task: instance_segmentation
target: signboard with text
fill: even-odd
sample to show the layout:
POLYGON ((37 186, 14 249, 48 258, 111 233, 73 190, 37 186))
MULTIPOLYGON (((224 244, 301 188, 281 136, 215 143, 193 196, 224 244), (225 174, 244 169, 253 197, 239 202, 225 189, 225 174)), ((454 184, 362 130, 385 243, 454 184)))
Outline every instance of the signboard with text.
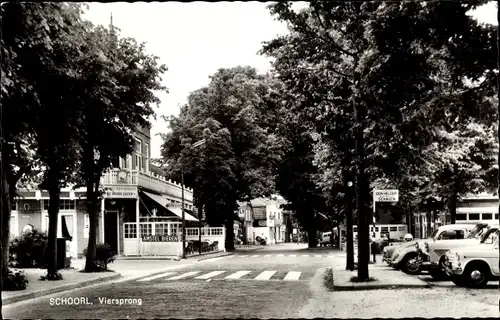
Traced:
POLYGON ((399 190, 395 189, 389 189, 385 190, 374 190, 374 201, 377 202, 398 202, 399 198, 399 190))
POLYGON ((178 236, 176 235, 162 235, 154 236, 150 235, 152 236, 142 236, 142 242, 178 242, 178 236))
POLYGON ((112 187, 108 188, 105 192, 105 197, 108 198, 137 198, 138 195, 136 187, 130 187, 119 186, 115 187, 112 187))

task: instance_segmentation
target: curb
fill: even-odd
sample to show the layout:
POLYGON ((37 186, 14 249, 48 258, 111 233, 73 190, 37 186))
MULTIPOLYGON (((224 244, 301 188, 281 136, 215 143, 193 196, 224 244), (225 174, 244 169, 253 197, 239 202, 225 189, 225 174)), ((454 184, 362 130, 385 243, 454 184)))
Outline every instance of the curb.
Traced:
POLYGON ((112 276, 102 277, 73 284, 70 284, 59 287, 49 289, 41 290, 21 295, 8 298, 2 299, 2 305, 6 305, 21 301, 28 300, 48 295, 85 287, 93 285, 98 283, 103 284, 115 280, 122 278, 121 274, 118 273, 112 276))
POLYGON ((394 289, 417 288, 431 288, 432 286, 428 284, 414 284, 400 285, 376 284, 372 285, 354 286, 341 286, 337 285, 333 284, 334 291, 356 291, 373 290, 394 289))
POLYGON ((203 261, 216 258, 230 256, 230 255, 234 255, 234 252, 228 252, 223 254, 222 254, 215 257, 209 255, 200 259, 195 260, 197 261, 203 261))

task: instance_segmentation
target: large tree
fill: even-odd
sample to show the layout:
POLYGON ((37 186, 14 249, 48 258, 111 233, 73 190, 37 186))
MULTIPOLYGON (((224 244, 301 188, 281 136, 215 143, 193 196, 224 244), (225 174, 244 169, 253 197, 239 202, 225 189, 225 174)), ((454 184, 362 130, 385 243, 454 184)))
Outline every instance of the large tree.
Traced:
POLYGON ((79 85, 75 87, 73 92, 78 99, 79 120, 78 143, 81 161, 80 172, 80 181, 86 188, 86 200, 90 223, 89 239, 86 258, 85 271, 90 272, 98 271, 95 261, 99 208, 102 192, 100 188, 100 178, 111 167, 114 159, 125 156, 133 150, 133 133, 140 127, 150 126, 149 120, 154 114, 152 106, 160 102, 154 93, 167 90, 160 82, 160 77, 166 70, 166 66, 158 64, 158 57, 146 53, 144 44, 139 44, 132 38, 120 38, 117 29, 112 26, 108 29, 86 22, 82 26, 80 35, 81 39, 80 54, 75 60, 76 72, 79 76, 79 85))
POLYGON ((477 64, 480 59, 491 60, 491 30, 476 23, 466 13, 478 3, 434 2, 430 3, 404 2, 325 2, 315 1, 299 12, 294 11, 288 1, 271 5, 271 12, 280 20, 289 24, 290 34, 275 39, 265 46, 264 51, 277 59, 273 65, 289 88, 300 95, 312 98, 308 107, 302 111, 318 117, 328 117, 329 113, 347 113, 354 124, 351 133, 355 145, 356 190, 359 238, 359 261, 358 276, 362 279, 368 279, 368 226, 371 214, 368 203, 370 182, 382 175, 375 170, 367 173, 365 169, 368 159, 379 167, 384 175, 398 176, 411 174, 427 163, 421 149, 433 142, 436 128, 445 126, 445 122, 458 117, 458 122, 466 125, 470 117, 476 115, 481 103, 475 103, 463 108, 453 109, 446 105, 437 103, 436 98, 442 96, 443 86, 452 87, 454 91, 466 90, 463 79, 467 76, 475 80, 485 74, 485 63, 477 64), (473 58, 463 55, 464 50, 471 51, 473 58), (443 118, 442 113, 449 110, 449 115, 443 118))
POLYGON ((8 255, 9 227, 11 203, 15 196, 18 183, 31 171, 36 163, 28 149, 35 149, 47 151, 46 146, 40 146, 36 132, 53 126, 49 118, 40 119, 47 114, 41 110, 51 106, 57 99, 59 107, 65 91, 67 80, 71 78, 66 55, 71 53, 70 30, 71 26, 77 21, 80 13, 80 5, 56 3, 37 4, 29 3, 11 3, 2 5, 2 75, 1 79, 2 89, 2 137, 1 141, 2 163, 2 198, 3 202, 2 213, 2 276, 7 271, 8 255), (62 86, 59 91, 54 89, 53 81, 62 86))
POLYGON ((225 225, 226 229, 225 249, 230 250, 234 249, 233 223, 238 200, 249 200, 253 198, 272 194, 274 190, 275 169, 280 160, 282 143, 275 132, 279 117, 279 91, 281 84, 268 75, 259 75, 253 67, 236 67, 227 69, 221 69, 212 76, 209 85, 190 94, 187 105, 181 108, 180 116, 168 118, 171 131, 163 136, 162 154, 170 176, 178 181, 183 168, 185 176, 185 184, 197 190, 197 205, 205 207, 207 222, 211 225, 225 225), (189 145, 204 138, 206 142, 202 149, 192 149, 189 145))

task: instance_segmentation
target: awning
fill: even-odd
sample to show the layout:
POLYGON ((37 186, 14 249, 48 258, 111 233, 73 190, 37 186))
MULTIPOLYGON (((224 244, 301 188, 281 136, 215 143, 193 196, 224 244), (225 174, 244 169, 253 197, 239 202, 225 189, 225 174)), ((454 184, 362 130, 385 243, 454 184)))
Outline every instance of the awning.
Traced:
MULTIPOLYGON (((179 207, 173 206, 167 198, 157 195, 153 194, 143 191, 146 195, 166 209, 175 215, 182 219, 182 211, 180 205, 179 207)), ((185 211, 185 220, 190 221, 197 221, 199 220, 195 218, 185 211)))

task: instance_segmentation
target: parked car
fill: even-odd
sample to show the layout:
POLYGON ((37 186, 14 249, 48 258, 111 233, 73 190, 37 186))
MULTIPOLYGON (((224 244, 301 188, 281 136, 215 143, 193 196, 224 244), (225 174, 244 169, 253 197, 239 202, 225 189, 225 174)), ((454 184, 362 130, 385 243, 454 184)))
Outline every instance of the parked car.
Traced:
POLYGON ((433 241, 426 241, 423 248, 418 248, 422 259, 422 270, 428 270, 433 278, 438 279, 446 277, 446 273, 443 264, 446 252, 453 249, 476 244, 482 241, 484 236, 486 236, 499 229, 498 223, 494 224, 480 223, 470 232, 468 236, 464 238, 461 229, 456 230, 452 229, 445 231, 441 239, 433 239, 433 241))
POLYGON ((332 245, 332 232, 326 232, 322 233, 319 243, 320 247, 326 246, 328 245, 332 245))
MULTIPOLYGON (((420 240, 418 241, 413 241, 397 247, 393 254, 389 263, 393 268, 400 269, 407 274, 420 274, 422 262, 417 250, 424 246, 425 240, 420 240)), ((444 225, 437 228, 426 241, 432 241, 435 239, 441 239, 447 230, 463 230, 465 237, 467 237, 470 232, 476 226, 471 224, 455 224, 451 225, 444 225)))
POLYGON ((479 244, 460 247, 446 252, 444 264, 447 275, 450 276, 452 281, 458 286, 473 288, 478 288, 485 287, 489 280, 496 280, 500 278, 499 251, 499 242, 500 230, 488 234, 479 244))

